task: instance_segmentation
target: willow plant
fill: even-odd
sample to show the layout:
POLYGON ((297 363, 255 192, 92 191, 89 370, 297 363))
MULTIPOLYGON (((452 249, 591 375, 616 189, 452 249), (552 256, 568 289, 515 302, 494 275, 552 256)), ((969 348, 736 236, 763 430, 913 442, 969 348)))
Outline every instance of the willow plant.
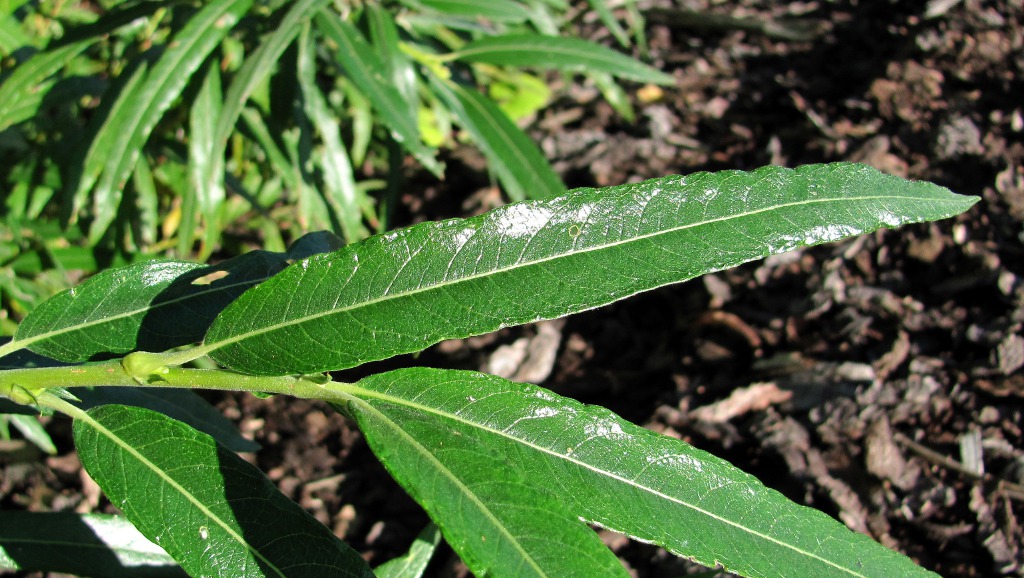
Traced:
POLYGON ((372 570, 358 554, 276 489, 262 473, 232 451, 246 440, 206 419, 190 418, 191 425, 155 409, 200 388, 321 399, 355 422, 386 469, 428 513, 444 538, 477 576, 629 576, 591 526, 614 530, 704 564, 748 576, 929 576, 910 560, 818 511, 794 503, 721 459, 681 441, 635 426, 601 407, 584 405, 543 388, 481 373, 417 367, 376 374, 353 383, 336 381, 330 373, 457 338, 571 314, 765 256, 889 227, 950 217, 968 209, 978 199, 956 195, 934 184, 901 180, 862 165, 836 164, 674 176, 604 189, 578 189, 550 199, 513 203, 473 218, 424 223, 339 247, 329 235, 306 236, 287 252, 253 252, 214 266, 179 260, 154 261, 107 270, 43 303, 22 322, 14 339, 1 347, 0 394, 37 411, 57 411, 74 419, 74 439, 81 462, 124 518, 0 511, 0 565, 101 575, 151 575, 158 570, 206 576, 420 576, 438 538, 430 528, 403 559, 372 570), (201 358, 215 369, 189 367, 201 358))

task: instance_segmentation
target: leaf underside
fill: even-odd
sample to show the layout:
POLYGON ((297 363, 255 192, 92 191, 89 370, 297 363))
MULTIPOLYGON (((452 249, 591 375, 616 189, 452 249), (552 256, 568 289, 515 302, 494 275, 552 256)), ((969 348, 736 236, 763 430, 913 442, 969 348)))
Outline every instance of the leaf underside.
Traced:
POLYGON ((930 183, 907 181, 858 164, 839 163, 787 169, 769 166, 752 172, 729 171, 669 177, 604 189, 579 189, 554 199, 510 204, 475 218, 428 223, 380 235, 330 253, 303 260, 239 297, 215 320, 204 341, 204 350, 225 366, 248 373, 278 375, 336 370, 419 350, 442 340, 486 333, 505 327, 592 309, 644 291, 803 246, 832 241, 885 227, 949 217, 965 210, 977 201, 930 183))
POLYGON ((106 578, 182 578, 186 576, 177 563, 160 548, 148 540, 123 517, 98 514, 78 514, 71 512, 45 512, 1 511, 0 516, 0 569, 45 572, 58 572, 106 578))
POLYGON ((348 576, 368 578, 373 575, 365 561, 298 505, 279 492, 260 470, 219 445, 209 436, 156 412, 128 406, 107 405, 89 410, 87 419, 75 419, 73 436, 84 467, 110 499, 143 534, 170 554, 190 575, 239 578, 271 576, 292 577, 348 576))

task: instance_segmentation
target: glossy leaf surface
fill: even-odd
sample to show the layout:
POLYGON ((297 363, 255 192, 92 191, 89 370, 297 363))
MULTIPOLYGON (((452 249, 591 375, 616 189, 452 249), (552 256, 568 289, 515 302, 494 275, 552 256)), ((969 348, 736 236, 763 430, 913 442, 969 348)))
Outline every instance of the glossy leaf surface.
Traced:
MULTIPOLYGON (((508 449, 492 442, 485 429, 468 426, 458 419, 439 419, 426 406, 439 400, 417 396, 400 384, 414 384, 423 390, 437 387, 437 395, 450 403, 440 412, 461 411, 469 407, 466 388, 441 389, 451 384, 451 379, 430 369, 411 373, 383 374, 360 381, 353 393, 361 399, 348 405, 375 454, 409 493, 427 510, 449 543, 475 575, 506 577, 629 576, 625 569, 594 531, 581 522, 576 513, 566 508, 556 489, 538 480, 530 469, 518 467, 515 453, 507 453, 508 449), (378 399, 369 389, 384 394, 378 399), (407 398, 393 401, 392 396, 407 398)), ((486 392, 472 388, 469 398, 486 392)))
POLYGON ((187 575, 167 553, 151 542, 123 517, 97 514, 83 514, 47 512, 0 511, 0 569, 65 573, 102 578, 183 578, 187 575))
POLYGON ((207 266, 185 261, 151 261, 103 271, 76 287, 56 295, 37 307, 21 324, 14 340, 0 347, 3 354, 27 347, 38 353, 67 362, 87 361, 95 356, 122 354, 135 350, 160 351, 200 340, 217 314, 231 301, 250 287, 266 279, 286 266, 289 261, 337 248, 329 234, 315 233, 300 238, 287 253, 256 251, 227 260, 216 266, 207 266))
POLYGON ((943 218, 962 212, 976 201, 929 183, 904 181, 863 165, 809 165, 793 170, 770 166, 753 172, 730 171, 669 177, 599 190, 582 188, 551 200, 514 203, 474 218, 422 224, 389 233, 299 262, 236 300, 213 324, 203 346, 215 360, 243 372, 278 375, 335 370, 422 349, 441 340, 490 332, 500 328, 591 309, 637 293, 777 253, 905 223, 943 218))
POLYGON ((511 34, 507 35, 483 37, 465 46, 457 52, 458 60, 519 67, 529 67, 552 68, 583 72, 592 70, 639 82, 670 84, 674 82, 673 77, 625 55, 598 44, 578 38, 550 36, 531 34, 511 34))
MULTIPOLYGON (((508 499, 523 509, 537 506, 530 492, 542 487, 560 500, 556 510, 568 511, 566 520, 551 516, 544 534, 551 537, 560 523, 582 526, 575 517, 661 546, 712 567, 721 562, 728 570, 748 576, 932 576, 908 559, 853 531, 821 512, 794 503, 723 460, 680 441, 631 424, 603 408, 581 404, 538 387, 473 372, 413 368, 367 377, 346 390, 358 399, 348 405, 375 452, 400 483, 433 515, 450 543, 478 575, 491 568, 472 565, 472 553, 481 547, 479 540, 460 540, 455 531, 463 526, 470 537, 490 520, 483 515, 489 507, 509 508, 508 499), (446 468, 482 486, 519 483, 523 493, 494 497, 445 480, 446 468), (481 503, 480 513, 466 506, 477 499, 481 503)), ((564 555, 574 567, 557 569, 551 576, 604 576, 578 567, 573 553, 564 555)), ((534 542, 523 545, 529 553, 544 546, 534 542)), ((494 575, 520 576, 495 570, 494 575)))
POLYGON ((159 413, 134 407, 107 405, 88 411, 88 419, 75 419, 74 437, 83 466, 126 517, 148 538, 166 550, 190 575, 233 577, 373 576, 364 560, 294 502, 285 497, 257 468, 217 444, 212 438, 159 413))
MULTIPOLYGON (((150 339, 144 336, 143 321, 150 311, 181 299, 163 297, 177 280, 202 277, 203 265, 184 261, 151 261, 101 272, 78 286, 58 294, 41 304, 20 325, 14 340, 7 347, 29 347, 35 352, 68 362, 88 361, 95 354, 128 352, 150 339)), ((158 329, 164 334, 176 331, 173 325, 158 329)))

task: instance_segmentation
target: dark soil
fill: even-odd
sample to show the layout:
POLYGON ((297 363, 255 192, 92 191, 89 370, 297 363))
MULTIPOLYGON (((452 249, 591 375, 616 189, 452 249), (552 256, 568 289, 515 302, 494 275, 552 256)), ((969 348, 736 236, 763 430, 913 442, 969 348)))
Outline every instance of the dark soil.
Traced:
MULTIPOLYGON (((342 376, 348 378, 384 368, 416 364, 489 370, 540 383, 564 395, 609 407, 627 419, 721 455, 796 501, 821 509, 944 576, 1024 576, 1024 254, 1024 5, 1019 0, 902 2, 845 0, 782 3, 643 0, 653 63, 677 76, 676 87, 633 91, 638 121, 626 123, 588 86, 564 86, 558 103, 535 119, 531 129, 570 186, 611 185, 674 173, 848 160, 868 163, 893 174, 932 181, 984 200, 961 218, 867 235, 843 243, 784 255, 653 292, 587 314, 437 346, 417 358, 404 357, 342 376), (744 18, 744 23, 678 17, 679 5, 700 14, 744 18)), ((281 488, 376 564, 402 553, 428 519, 386 474, 351 424, 321 405, 296 399, 212 398, 265 449, 252 457, 281 488)), ((0 481, 0 500, 25 507, 88 510, 108 508, 82 474, 66 438, 66 421, 48 424, 65 452, 44 462, 5 466, 0 481)), ((402 222, 469 214, 491 207, 498 198, 472 150, 451 155, 447 182, 415 188, 406 195, 402 222)), ((608 535, 606 540, 638 577, 680 576, 700 569, 657 548, 608 535)), ((443 549, 431 569, 433 577, 465 574, 455 555, 443 549)), ((586 36, 613 43, 599 23, 581 14, 577 24, 586 36)))

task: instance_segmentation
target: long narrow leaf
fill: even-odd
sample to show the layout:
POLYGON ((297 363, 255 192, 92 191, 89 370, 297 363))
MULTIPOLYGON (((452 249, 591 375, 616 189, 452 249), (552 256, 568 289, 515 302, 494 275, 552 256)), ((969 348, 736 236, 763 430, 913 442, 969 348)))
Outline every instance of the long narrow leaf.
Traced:
POLYGON ((69 29, 59 43, 52 44, 45 50, 18 64, 0 86, 0 131, 32 117, 52 83, 49 78, 86 48, 115 31, 119 27, 147 16, 164 5, 160 2, 136 2, 112 9, 94 22, 69 29))
POLYGON ((495 171, 509 196, 514 200, 547 198, 564 192, 564 185, 532 140, 517 127, 495 103, 478 92, 453 83, 436 80, 431 83, 437 93, 456 117, 460 125, 470 133, 489 161, 489 166, 495 171))
POLYGON ((29 441, 49 455, 57 455, 57 450, 51 438, 37 418, 37 416, 17 415, 13 415, 8 418, 11 424, 29 441))
POLYGON ((158 546, 152 543, 123 517, 95 514, 83 514, 48 512, 0 511, 0 569, 45 572, 57 572, 106 578, 185 578, 185 574, 173 559, 158 546))
MULTIPOLYGON (((473 372, 413 368, 372 376, 344 389, 357 399, 347 404, 375 452, 395 476, 436 518, 450 544, 465 558, 481 544, 452 541, 454 531, 444 525, 464 525, 470 536, 489 519, 460 505, 474 498, 456 484, 445 484, 441 472, 448 469, 483 486, 508 484, 511 479, 526 486, 518 496, 481 496, 482 507, 533 507, 531 488, 550 489, 573 516, 657 545, 712 567, 722 563, 727 570, 749 576, 877 577, 882 576, 933 576, 912 561, 853 531, 821 512, 794 503, 723 460, 680 441, 631 424, 601 407, 584 405, 538 387, 473 372), (451 506, 457 514, 439 511, 451 506)), ((576 557, 567 553, 568 563, 550 576, 607 576, 585 570, 574 574, 576 557)), ((550 535, 563 522, 552 516, 544 535, 550 535)), ((543 544, 529 543, 528 553, 543 551, 543 544)), ((495 571, 495 575, 519 576, 525 573, 495 571)), ((469 565, 479 575, 483 569, 469 565)))
POLYGON ((108 405, 94 409, 74 420, 74 440, 84 467, 111 500, 145 536, 162 547, 192 576, 263 577, 373 576, 365 561, 298 505, 283 495, 257 468, 219 445, 210 437, 157 412, 125 406, 108 405))
POLYGON ((840 163, 788 169, 768 167, 751 172, 730 171, 669 177, 604 189, 580 189, 554 199, 511 204, 475 218, 423 224, 378 236, 340 250, 301 261, 236 300, 213 324, 203 346, 215 360, 240 371, 276 375, 334 370, 421 349, 442 340, 489 332, 504 327, 591 309, 634 294, 777 253, 905 223, 938 219, 961 213, 977 201, 929 183, 902 180, 863 165, 840 163))
MULTIPOLYGON (((224 153, 217 150, 215 131, 222 112, 221 76, 218 62, 211 62, 207 69, 204 80, 190 111, 189 122, 189 148, 188 163, 190 187, 207 231, 206 240, 199 255, 199 260, 204 260, 213 251, 211 234, 220 235, 219 213, 225 197, 225 190, 206 178, 213 172, 211 165, 215 163, 215 155, 224 153)), ((195 228, 195 211, 183 204, 181 225, 178 229, 178 250, 181 255, 190 255, 195 228)))
POLYGON ((391 135, 425 167, 439 177, 443 171, 432 150, 425 145, 420 138, 415 119, 409 113, 408 107, 400 92, 384 78, 385 65, 360 32, 353 26, 336 15, 326 12, 320 12, 315 20, 320 32, 337 46, 334 54, 349 76, 350 80, 368 97, 381 117, 381 121, 391 131, 391 135))
MULTIPOLYGON (((81 162, 76 161, 71 164, 64 188, 65 201, 61 207, 66 221, 71 224, 77 223, 83 209, 87 204, 94 186, 106 168, 104 164, 106 159, 100 151, 112 151, 119 146, 118 141, 124 142, 130 135, 130 129, 119 125, 132 114, 131 107, 136 101, 149 72, 150 62, 144 58, 130 64, 106 91, 106 95, 90 122, 87 134, 88 149, 81 153, 81 162)), ((111 195, 121 195, 119 191, 107 191, 111 195)), ((103 197, 98 197, 96 201, 110 200, 103 197)), ((105 210, 109 212, 116 210, 116 206, 105 210)))
POLYGON ((228 88, 222 109, 218 118, 211 151, 211 162, 207 165, 208 171, 204 178, 210 197, 223 197, 225 177, 225 154, 228 138, 232 134, 249 98, 258 85, 275 69, 275 64, 312 16, 331 1, 329 0, 300 0, 292 4, 276 28, 245 61, 228 88))
POLYGON ((482 19, 508 23, 523 22, 529 18, 529 13, 523 5, 513 0, 490 0, 483 2, 476 0, 403 0, 408 5, 430 9, 446 15, 475 20, 482 19))
POLYGON ((581 72, 592 70, 603 72, 634 81, 662 84, 671 84, 675 81, 671 76, 622 54, 601 45, 580 38, 547 36, 531 34, 512 34, 484 37, 467 45, 456 53, 458 60, 519 67, 528 66, 559 69, 581 72))
POLYGON ((369 232, 363 227, 360 205, 362 195, 357 189, 350 159, 341 138, 339 129, 340 119, 333 115, 324 96, 317 85, 315 75, 315 61, 316 47, 307 27, 300 40, 298 63, 298 76, 307 115, 321 137, 322 148, 317 155, 324 174, 324 198, 341 227, 342 233, 347 242, 354 242, 366 237, 369 232))
POLYGON ((401 95, 406 103, 409 115, 414 117, 419 111, 419 101, 417 93, 417 77, 410 58, 401 50, 399 34, 392 12, 375 3, 370 3, 365 6, 366 12, 365 16, 374 50, 380 57, 384 65, 391 83, 401 95))
POLYGON ((144 82, 136 90, 121 93, 120 98, 131 100, 116 108, 118 114, 106 120, 101 131, 86 155, 82 180, 71 184, 75 189, 77 198, 90 189, 93 195, 93 219, 89 233, 90 242, 97 243, 115 217, 121 196, 121 190, 135 164, 140 151, 160 117, 179 95, 195 71, 252 4, 252 0, 218 0, 207 5, 194 15, 169 44, 155 65, 149 70, 144 82))
POLYGON ((622 47, 628 48, 630 43, 628 35, 614 15, 611 8, 606 0, 588 0, 588 3, 591 7, 599 16, 602 22, 605 26, 613 35, 622 47))

